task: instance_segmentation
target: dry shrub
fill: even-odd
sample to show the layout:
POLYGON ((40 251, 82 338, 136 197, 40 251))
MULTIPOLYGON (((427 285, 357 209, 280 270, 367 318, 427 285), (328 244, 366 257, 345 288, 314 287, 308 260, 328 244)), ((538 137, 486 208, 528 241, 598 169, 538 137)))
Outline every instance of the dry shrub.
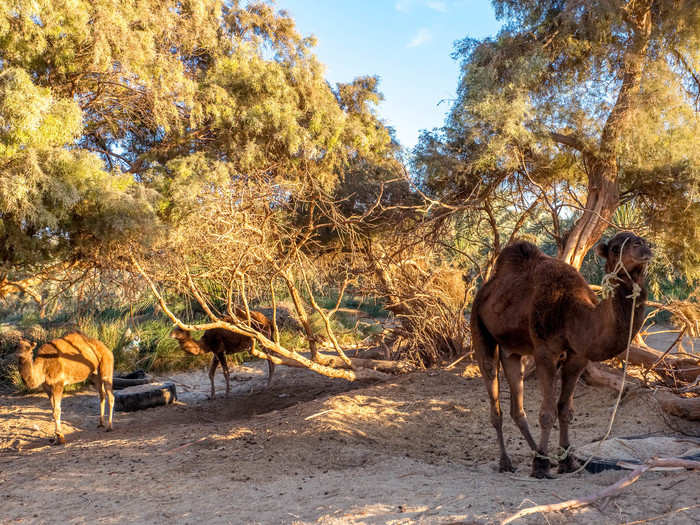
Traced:
POLYGON ((393 347, 393 357, 408 360, 420 366, 434 366, 462 355, 469 346, 467 324, 464 314, 464 307, 467 297, 467 289, 460 270, 441 265, 432 266, 428 258, 397 258, 393 261, 387 257, 373 259, 376 280, 375 285, 379 293, 388 299, 386 309, 394 314, 399 326, 390 327, 389 339, 393 347))

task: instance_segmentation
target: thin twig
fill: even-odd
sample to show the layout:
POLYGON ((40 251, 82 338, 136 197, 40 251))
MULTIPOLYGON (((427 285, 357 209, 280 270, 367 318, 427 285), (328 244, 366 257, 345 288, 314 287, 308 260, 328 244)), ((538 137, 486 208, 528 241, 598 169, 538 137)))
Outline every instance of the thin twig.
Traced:
POLYGON ((502 521, 500 525, 505 525, 530 514, 552 512, 566 510, 570 510, 588 505, 600 499, 615 496, 627 487, 637 481, 642 474, 648 470, 655 467, 680 467, 695 470, 700 470, 700 461, 685 460, 680 458, 655 458, 637 467, 626 476, 599 492, 583 498, 577 498, 554 504, 539 505, 521 510, 502 521))

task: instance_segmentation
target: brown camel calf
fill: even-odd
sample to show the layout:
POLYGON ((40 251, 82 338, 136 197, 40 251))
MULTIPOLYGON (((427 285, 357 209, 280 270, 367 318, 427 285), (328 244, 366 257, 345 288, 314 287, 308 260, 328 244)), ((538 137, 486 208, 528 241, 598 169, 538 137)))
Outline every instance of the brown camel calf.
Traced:
MULTIPOLYGON (((213 354, 209 370, 211 389, 210 399, 214 399, 215 395, 214 379, 216 370, 220 363, 226 380, 226 396, 230 395, 230 375, 226 355, 243 351, 251 346, 253 340, 249 337, 221 328, 207 329, 199 340, 195 340, 188 331, 175 327, 170 336, 177 340, 182 350, 193 355, 201 355, 207 353, 213 354)), ((260 330, 267 338, 272 338, 272 322, 261 312, 250 311, 252 324, 255 329, 260 330)), ((267 386, 271 383, 275 365, 271 360, 267 360, 268 368, 268 377, 267 386)), ((235 313, 241 320, 248 319, 242 309, 237 309, 235 313)), ((231 318, 226 318, 225 321, 231 322, 231 318)))

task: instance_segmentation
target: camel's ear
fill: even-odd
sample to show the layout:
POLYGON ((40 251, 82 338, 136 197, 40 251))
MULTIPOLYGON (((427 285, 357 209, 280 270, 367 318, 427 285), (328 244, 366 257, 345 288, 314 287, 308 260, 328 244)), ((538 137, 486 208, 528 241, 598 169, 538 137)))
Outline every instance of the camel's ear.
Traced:
POLYGON ((607 259, 609 251, 609 247, 607 243, 601 243, 596 246, 596 252, 600 257, 605 258, 607 259))

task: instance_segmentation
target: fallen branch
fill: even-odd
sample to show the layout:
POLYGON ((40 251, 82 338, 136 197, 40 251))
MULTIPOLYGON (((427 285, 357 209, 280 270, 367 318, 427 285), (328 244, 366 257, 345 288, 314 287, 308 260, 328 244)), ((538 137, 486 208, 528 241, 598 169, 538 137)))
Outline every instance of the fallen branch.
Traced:
POLYGON ((444 369, 447 370, 448 370, 452 368, 468 356, 470 355, 470 352, 464 354, 463 355, 451 363, 444 369))
MULTIPOLYGON (((287 356, 283 356, 268 354, 255 348, 250 348, 250 353, 258 358, 270 360, 276 365, 281 365, 299 368, 306 368, 323 375, 331 377, 342 378, 350 381, 366 379, 385 379, 390 376, 380 370, 382 366, 380 361, 352 358, 351 359, 356 370, 350 370, 344 369, 345 365, 342 360, 336 357, 318 353, 317 358, 325 364, 322 364, 310 361, 296 353, 287 350, 288 355, 299 356, 299 360, 287 356)), ((398 363, 389 361, 385 361, 388 363, 398 367, 398 363)), ((281 350, 274 350, 279 353, 281 350)))
POLYGON ((683 381, 692 382, 700 375, 700 359, 691 357, 679 357, 673 354, 664 355, 664 353, 647 346, 634 345, 630 345, 629 356, 630 363, 643 366, 648 369, 655 368, 657 373, 673 378, 674 377, 683 381), (659 363, 663 363, 664 367, 659 367, 659 363))
POLYGON ((654 396, 663 410, 672 415, 695 421, 700 420, 700 397, 690 398, 686 398, 680 397, 668 391, 658 390, 654 396))
POLYGON ((559 503, 553 504, 539 505, 521 510, 502 521, 500 525, 505 525, 530 514, 551 512, 576 509, 590 504, 600 499, 612 497, 618 494, 627 487, 637 481, 643 473, 650 469, 657 467, 676 467, 696 470, 700 470, 700 461, 686 460, 678 458, 656 458, 648 461, 636 468, 627 475, 603 490, 590 496, 578 499, 572 499, 559 503))
MULTIPOLYGON (((594 362, 589 362, 582 375, 583 380, 588 384, 592 386, 601 386, 619 392, 622 382, 622 375, 611 368, 600 363, 594 362)), ((627 383, 624 388, 627 390, 631 389, 632 383, 627 383)))
POLYGON ((269 360, 275 364, 281 364, 302 368, 306 368, 325 376, 345 379, 351 381, 362 379, 384 379, 388 376, 384 373, 377 370, 382 367, 388 367, 393 371, 401 370, 399 363, 388 361, 383 365, 374 360, 356 359, 351 360, 350 367, 364 367, 357 370, 348 370, 348 364, 338 357, 322 356, 317 350, 314 339, 310 341, 312 359, 324 360, 324 364, 310 360, 294 350, 289 350, 280 344, 270 340, 259 331, 241 321, 234 319, 230 322, 219 320, 199 294, 194 286, 190 284, 190 289, 210 319, 210 322, 193 325, 182 322, 170 309, 154 283, 132 254, 130 258, 136 269, 146 281, 161 307, 165 315, 171 319, 176 326, 183 330, 190 331, 222 328, 257 341, 267 352, 260 351, 253 344, 249 352, 257 357, 269 360))
POLYGON ((666 350, 649 369, 649 371, 653 371, 656 367, 669 353, 682 338, 685 333, 687 328, 685 326, 679 333, 675 340, 670 344, 666 350))

